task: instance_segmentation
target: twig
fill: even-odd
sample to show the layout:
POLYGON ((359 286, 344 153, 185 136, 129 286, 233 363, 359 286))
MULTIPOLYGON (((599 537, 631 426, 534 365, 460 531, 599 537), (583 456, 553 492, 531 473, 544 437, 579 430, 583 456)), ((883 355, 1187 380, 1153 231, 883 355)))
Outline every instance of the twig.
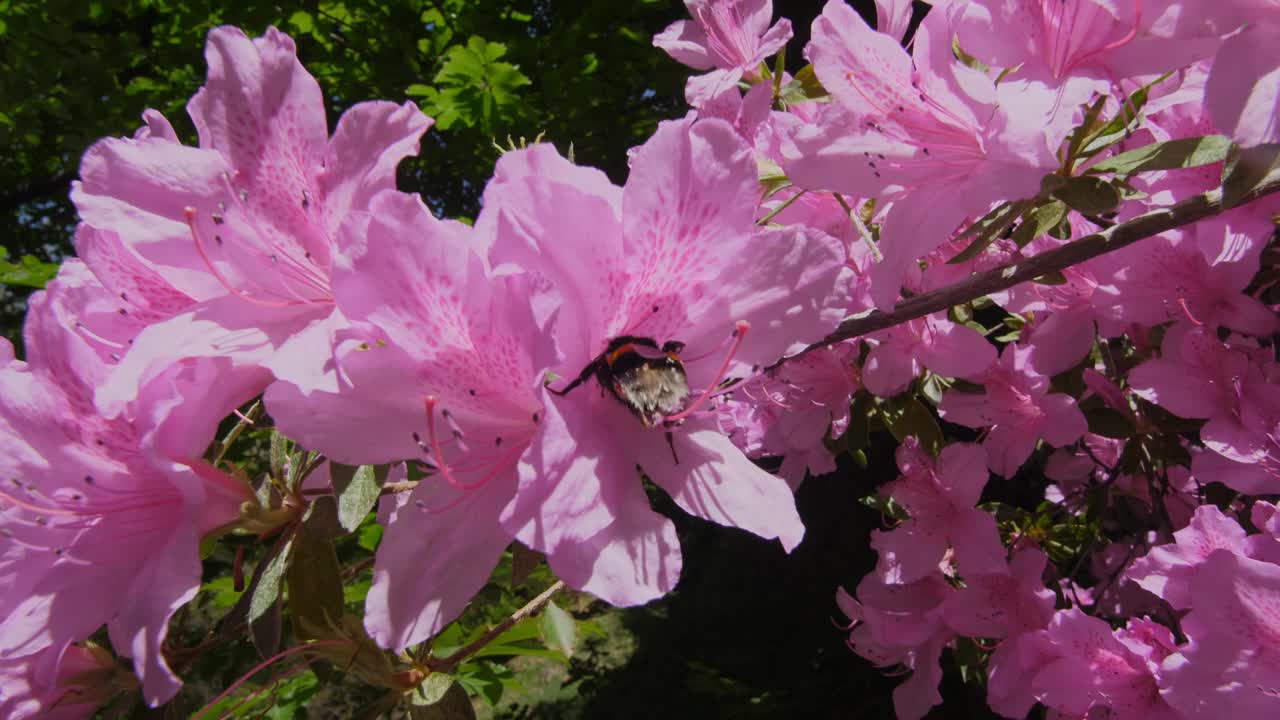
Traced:
MULTIPOLYGON (((1064 269, 1153 236, 1224 212, 1221 189, 1215 189, 1195 196, 1169 207, 1157 209, 1028 259, 976 274, 966 280, 903 300, 891 312, 873 311, 865 316, 848 319, 824 339, 786 360, 793 359, 816 349, 910 321, 1064 269)), ((1280 170, 1272 170, 1237 206, 1280 191, 1280 170)))
POLYGON ((560 590, 565 586, 564 580, 558 580, 546 590, 476 640, 445 658, 428 661, 428 666, 432 672, 448 672, 520 621, 538 611, 544 605, 560 590))

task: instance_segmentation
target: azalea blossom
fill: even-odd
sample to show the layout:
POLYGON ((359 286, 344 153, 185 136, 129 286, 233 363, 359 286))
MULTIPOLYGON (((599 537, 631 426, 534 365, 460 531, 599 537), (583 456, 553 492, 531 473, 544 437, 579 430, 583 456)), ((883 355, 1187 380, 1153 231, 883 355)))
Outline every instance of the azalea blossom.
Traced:
POLYGON ((1199 434, 1205 446, 1229 462, 1208 463, 1199 458, 1193 469, 1205 481, 1219 480, 1242 492, 1264 495, 1280 487, 1280 447, 1275 430, 1280 426, 1280 386, 1276 382, 1280 369, 1266 350, 1241 342, 1225 344, 1204 328, 1183 324, 1172 327, 1165 335, 1161 357, 1147 361, 1130 371, 1129 381, 1136 394, 1181 416, 1209 420, 1199 434))
POLYGON ((691 106, 699 107, 707 100, 734 86, 743 78, 758 78, 761 63, 781 49, 792 36, 790 20, 782 19, 770 26, 773 8, 771 0, 685 0, 685 5, 693 19, 676 21, 653 38, 653 43, 679 62, 698 70, 713 69, 709 73, 689 79, 685 96, 691 106))
POLYGON ((953 391, 946 392, 938 409, 944 419, 974 428, 991 428, 982 446, 987 450, 992 472, 1010 478, 1034 450, 1039 439, 1057 448, 1079 439, 1087 429, 1085 418, 1073 399, 1065 394, 1049 392, 1049 379, 1029 366, 1030 349, 1009 344, 983 379, 985 392, 978 395, 953 391))
POLYGON ((152 325, 137 337, 115 377, 100 392, 103 409, 117 413, 142 383, 182 357, 217 356, 234 358, 237 364, 259 365, 305 386, 320 381, 340 316, 335 313, 331 277, 338 230, 353 212, 365 210, 375 192, 394 187, 396 164, 418 148, 418 139, 432 122, 411 103, 367 102, 351 107, 329 139, 323 94, 315 80, 297 60, 293 40, 274 28, 254 41, 230 26, 211 30, 206 51, 210 76, 187 106, 201 140, 198 148, 181 145, 168 121, 153 110, 144 115, 148 126, 133 139, 104 139, 87 150, 72 194, 83 224, 77 236, 80 252, 113 291, 136 298, 155 312, 152 325))
POLYGON ((1163 660, 1162 698, 1187 718, 1252 717, 1273 717, 1280 712, 1280 606, 1280 565, 1250 559, 1221 548, 1209 554, 1190 583, 1190 610, 1181 625, 1190 643, 1163 660))
POLYGON ((1048 562, 1047 556, 1037 548, 1027 547, 1016 551, 1006 567, 996 572, 978 572, 965 574, 965 587, 947 597, 943 607, 943 617, 948 626, 959 634, 972 637, 1003 638, 1044 628, 1053 617, 1054 593, 1045 586, 1042 578, 1048 562))
POLYGON ((274 384, 265 395, 267 407, 284 432, 333 459, 350 464, 383 463, 407 459, 428 464, 436 472, 390 508, 367 602, 366 627, 378 643, 398 650, 432 636, 455 618, 486 581, 513 535, 498 523, 499 513, 516 492, 517 465, 539 426, 542 407, 536 391, 540 369, 553 361, 555 348, 529 309, 528 290, 519 276, 497 277, 487 270, 472 230, 458 222, 436 220, 418 198, 387 190, 372 201, 373 211, 345 229, 344 250, 336 259, 334 288, 338 303, 353 325, 339 335, 332 391, 301 392, 294 384, 274 384))
POLYGON ((779 457, 783 459, 777 473, 795 490, 808 474, 816 476, 836 471, 835 459, 824 443, 828 437, 839 437, 849 426, 851 397, 858 387, 857 372, 853 364, 856 354, 856 344, 846 342, 812 351, 736 387, 717 407, 720 428, 749 458, 779 457))
POLYGON ((96 710, 118 692, 136 687, 136 679, 115 662, 108 651, 96 646, 65 645, 49 647, 34 654, 0 660, 0 714, 9 720, 86 720, 94 716, 96 710))
POLYGON ((556 312, 555 333, 561 359, 551 369, 555 378, 540 392, 546 415, 521 465, 517 498, 503 511, 502 522, 523 544, 546 553, 552 569, 569 583, 617 604, 639 604, 671 590, 678 576, 681 556, 672 523, 651 510, 641 482, 647 476, 684 510, 705 519, 780 540, 789 551, 804 534, 788 484, 751 463, 719 429, 714 412, 700 412, 720 382, 746 377, 831 331, 845 313, 847 276, 839 241, 807 229, 760 229, 753 224, 758 184, 750 146, 723 120, 666 122, 634 156, 626 188, 615 188, 600 173, 572 166, 546 145, 504 155, 485 195, 485 211, 476 227, 488 236, 492 263, 532 274, 562 301, 556 312))
POLYGON ((882 668, 902 665, 912 671, 910 677, 895 688, 893 694, 894 709, 899 720, 921 720, 933 706, 942 703, 939 687, 942 677, 940 661, 942 649, 955 637, 943 621, 943 604, 952 591, 939 572, 911 583, 887 582, 871 574, 858 583, 856 600, 842 588, 838 588, 836 602, 850 621, 850 635, 846 643, 854 652, 882 668))
POLYGON ((943 377, 978 378, 996 361, 997 351, 981 334, 969 327, 953 323, 939 313, 909 321, 870 335, 875 344, 863 365, 863 382, 872 393, 885 397, 900 393, 926 368, 943 377))
POLYGON ((1245 532, 1235 520, 1225 515, 1213 505, 1201 505, 1195 512, 1190 525, 1174 533, 1175 542, 1153 548, 1147 555, 1134 562, 1126 572, 1126 577, 1166 601, 1176 610, 1188 609, 1192 604, 1191 588, 1203 562, 1218 549, 1240 554, 1245 548, 1245 532))
MULTIPOLYGON (((252 371, 234 371, 222 359, 179 364, 143 387, 121 415, 107 420, 94 410, 93 385, 109 372, 102 358, 78 328, 62 316, 81 317, 85 314, 63 295, 86 289, 57 280, 31 298, 25 331, 29 363, 17 361, 5 342, 6 365, 0 369, 0 471, 6 482, 0 493, 0 531, 7 547, 0 561, 0 577, 9 589, 0 605, 0 653, 6 658, 27 655, 84 639, 106 623, 116 652, 133 659, 147 702, 154 705, 169 699, 181 685, 160 652, 170 615, 193 597, 201 582, 199 544, 202 536, 237 520, 242 503, 253 500, 250 488, 208 465, 201 457, 220 420, 232 409, 220 391, 236 394, 262 380, 252 371)), ((63 273, 83 277, 74 262, 63 273)), ((110 295, 98 285, 99 297, 110 295)))
POLYGON ((833 99, 814 123, 796 126, 790 143, 783 146, 786 173, 799 187, 830 190, 893 202, 880 231, 883 260, 872 268, 872 296, 880 309, 891 307, 914 260, 942 245, 965 219, 981 217, 995 202, 1037 194, 1041 177, 1058 167, 1043 125, 1051 109, 1026 98, 1003 95, 989 77, 954 60, 948 5, 931 10, 917 31, 911 56, 889 35, 875 32, 843 0, 831 0, 814 24, 811 44, 805 49, 818 77, 833 99))
POLYGON ((882 492, 904 507, 910 517, 890 532, 872 531, 872 544, 881 554, 877 568, 883 577, 892 575, 908 583, 934 573, 949 548, 954 548, 959 573, 967 575, 1006 571, 1005 554, 994 519, 990 514, 975 507, 988 478, 986 453, 979 445, 953 444, 943 448, 935 463, 913 437, 907 437, 897 450, 897 460, 902 476, 885 486, 882 492))

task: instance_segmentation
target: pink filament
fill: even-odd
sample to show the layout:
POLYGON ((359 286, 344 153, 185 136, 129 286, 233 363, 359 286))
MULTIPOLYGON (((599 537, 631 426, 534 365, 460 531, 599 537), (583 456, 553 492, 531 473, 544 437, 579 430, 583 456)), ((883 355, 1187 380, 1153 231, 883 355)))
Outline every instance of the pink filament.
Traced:
POLYGON ((457 479, 452 469, 444 459, 441 446, 436 432, 435 423, 436 406, 438 401, 434 395, 428 395, 424 401, 428 422, 428 436, 432 453, 436 461, 435 465, 447 482, 455 488, 464 491, 476 489, 485 485, 504 467, 506 463, 497 463, 492 470, 475 483, 464 483, 457 479))
POLYGON ((711 398, 720 382, 724 379, 732 360, 739 348, 747 332, 750 328, 750 324, 744 320, 739 320, 733 333, 734 341, 728 353, 708 386, 699 397, 682 411, 674 415, 668 416, 663 419, 664 424, 668 425, 678 423, 699 409, 711 398))

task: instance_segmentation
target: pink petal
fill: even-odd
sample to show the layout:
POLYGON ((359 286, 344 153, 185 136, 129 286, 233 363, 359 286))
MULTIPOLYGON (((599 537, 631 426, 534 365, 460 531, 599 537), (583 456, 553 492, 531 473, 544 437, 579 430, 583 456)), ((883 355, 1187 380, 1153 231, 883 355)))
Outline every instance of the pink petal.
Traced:
POLYGON ((710 53, 707 46, 707 34, 698 23, 688 20, 681 20, 673 23, 653 38, 653 44, 681 63, 697 70, 706 70, 715 66, 715 60, 710 53))
POLYGON ((919 358, 926 367, 937 374, 948 377, 975 378, 980 375, 997 360, 996 348, 974 329, 944 320, 929 320, 928 341, 922 347, 919 358))
POLYGON ((673 524, 650 509, 636 462, 646 458, 622 452, 616 439, 636 430, 636 421, 620 404, 586 387, 562 399, 543 391, 545 409, 540 430, 520 462, 519 493, 502 514, 502 525, 528 546, 546 553, 551 569, 573 587, 590 592, 614 605, 643 604, 672 590, 682 567, 679 545, 673 524))
MULTIPOLYGON (((292 149, 303 162, 318 162, 323 156, 328 137, 323 96, 317 83, 298 61, 293 40, 272 26, 263 37, 251 40, 238 28, 223 25, 209 32, 205 55, 209 68, 207 83, 187 106, 199 134, 201 147, 213 148, 224 154, 233 166, 247 170, 257 168, 260 163, 285 147, 292 149)), ((315 176, 319 167, 308 168, 289 163, 286 167, 307 177, 315 176)))
POLYGON ((498 521, 498 515, 514 494, 516 483, 514 466, 475 491, 461 492, 452 488, 439 475, 422 481, 388 524, 377 553, 373 582, 366 600, 366 626, 378 645, 398 651, 434 636, 462 612, 475 594, 484 586, 511 538, 498 521))
POLYGON ((327 226, 338 227, 347 213, 369 208, 374 196, 382 190, 394 190, 396 186, 396 168, 402 159, 419 153, 419 138, 432 124, 432 119, 423 114, 411 100, 399 105, 383 100, 355 104, 342 115, 332 137, 329 141, 320 183, 321 195, 325 198, 324 209, 329 218, 327 226))
POLYGON ((682 509, 696 516, 725 526, 741 528, 766 539, 778 538, 788 553, 799 544, 804 534, 804 527, 795 508, 794 496, 785 481, 762 470, 743 455, 710 421, 690 421, 673 435, 676 463, 661 431, 642 431, 636 438, 646 474, 669 494, 682 509))
POLYGON ((600 171, 573 165, 559 155, 551 145, 537 145, 528 149, 504 154, 497 164, 494 178, 485 189, 483 210, 475 223, 480 245, 489 247, 490 261, 496 266, 508 262, 549 279, 566 306, 557 318, 557 337, 565 368, 585 367, 607 344, 610 321, 622 299, 628 273, 623 260, 622 228, 620 222, 622 192, 600 171))
POLYGON ((1205 88, 1205 103, 1216 125, 1242 146, 1251 147, 1259 144, 1280 142, 1280 61, 1274 50, 1280 42, 1280 24, 1262 22, 1260 18, 1258 22, 1251 22, 1244 31, 1230 38, 1221 46, 1205 88))
POLYGON ((867 390, 880 397, 890 397, 904 390, 919 373, 920 369, 913 357, 902 349, 899 344, 888 341, 874 347, 869 353, 863 366, 862 381, 867 390))

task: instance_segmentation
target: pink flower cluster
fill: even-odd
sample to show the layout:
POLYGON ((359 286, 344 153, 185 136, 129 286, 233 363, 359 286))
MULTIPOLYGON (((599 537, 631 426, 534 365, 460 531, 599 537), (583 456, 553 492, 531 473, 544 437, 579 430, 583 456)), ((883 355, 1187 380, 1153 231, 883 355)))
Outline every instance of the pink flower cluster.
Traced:
POLYGON ((388 502, 364 624, 379 645, 398 651, 434 636, 463 611, 513 540, 542 553, 560 579, 620 606, 645 603, 675 588, 683 562, 674 524, 649 506, 647 480, 689 514, 796 547, 805 534, 792 492, 807 476, 835 470, 834 442, 854 425, 853 398, 887 418, 898 399, 923 397, 969 441, 929 446, 920 428, 897 428, 899 477, 879 490, 903 512, 895 528, 872 535, 879 565, 838 603, 852 622, 849 646, 877 665, 912 671, 893 696, 900 718, 922 718, 940 700, 941 652, 964 636, 998 643, 985 660, 991 708, 1021 718, 1038 702, 1064 717, 1276 717, 1280 712, 1280 531, 1276 507, 1252 496, 1280 494, 1280 376, 1271 337, 1280 324, 1255 284, 1280 204, 1264 199, 1073 266, 1056 279, 1016 286, 957 312, 929 314, 854 340, 811 349, 847 318, 1019 261, 1221 184, 1222 163, 1136 173, 1102 213, 1062 206, 1044 231, 1005 234, 960 258, 981 218, 1005 202, 1044 202, 1079 170, 1063 153, 1091 107, 1122 116, 1141 87, 1146 113, 1083 166, 1147 144, 1222 134, 1256 158, 1280 142, 1274 1, 958 0, 933 3, 904 50, 912 3, 879 1, 881 32, 837 0, 813 23, 805 78, 773 77, 764 62, 792 37, 767 0, 686 0, 692 19, 671 25, 653 43, 703 74, 688 81, 689 116, 665 122, 634 152, 624 187, 541 143, 500 157, 473 225, 436 218, 418 197, 395 189, 395 168, 433 123, 411 103, 359 102, 328 133, 324 97, 288 37, 273 28, 256 40, 225 26, 209 33, 207 82, 187 104, 199 141, 190 146, 153 110, 133 138, 105 138, 86 152, 75 188, 77 254, 30 304, 24 362, 0 345, 0 580, 0 678, 9 717, 75 709, 117 675, 86 639, 105 625, 115 653, 131 658, 148 703, 166 702, 181 686, 165 657, 166 622, 200 587, 200 541, 242 524, 254 510, 253 488, 203 459, 219 420, 258 394, 282 433, 342 464, 416 463, 428 476, 388 502), (1003 532, 982 501, 991 474, 1023 482, 1050 447, 1048 498, 1065 518, 1134 500, 1162 525, 1093 554, 1092 583, 1050 564, 1046 536, 1003 532), (972 314, 987 307, 1017 332, 996 346, 972 314), (1228 515, 1203 500, 1208 482, 1239 493, 1228 515), (1101 416, 1125 422, 1128 441, 1100 435, 1101 416), (1173 416, 1204 425, 1183 435, 1159 433, 1173 416), (1150 452, 1160 438, 1189 459, 1150 452), (754 461, 781 457, 777 474, 754 461), (1237 524, 1247 508, 1256 533, 1237 524))

